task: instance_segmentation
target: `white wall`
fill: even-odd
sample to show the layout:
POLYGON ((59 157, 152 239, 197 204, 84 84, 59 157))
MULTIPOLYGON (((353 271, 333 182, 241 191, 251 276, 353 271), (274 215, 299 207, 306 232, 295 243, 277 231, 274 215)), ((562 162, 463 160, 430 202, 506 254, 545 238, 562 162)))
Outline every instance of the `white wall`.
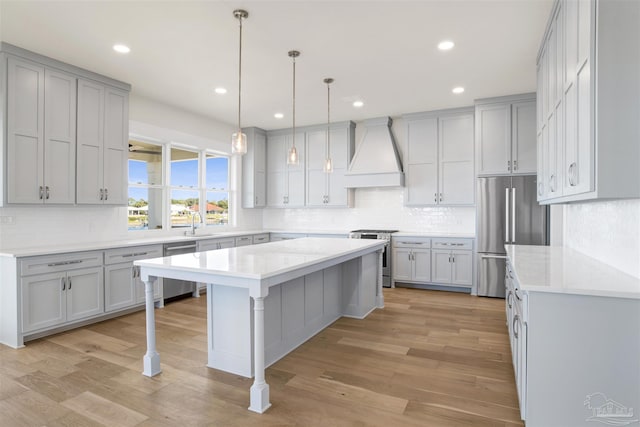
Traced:
MULTIPOLYGON (((141 237, 152 235, 181 233, 177 230, 128 232, 126 207, 81 206, 29 206, 23 207, 0 208, 0 217, 11 219, 11 223, 0 223, 0 248, 15 248, 53 245, 66 242, 96 242, 141 237)), ((228 153, 230 135, 236 129, 229 125, 184 111, 131 94, 130 101, 130 131, 135 134, 165 142, 178 142, 200 148, 207 148, 228 153)), ((232 213, 241 227, 247 229, 260 229, 262 225, 262 213, 258 210, 245 210, 240 208, 240 199, 237 191, 238 187, 239 166, 237 159, 232 158, 231 171, 238 170, 232 174, 230 185, 232 204, 235 197, 237 210, 232 213)))
POLYGON ((640 278, 640 199, 629 200, 603 201, 586 203, 570 204, 564 206, 564 245, 572 248, 621 270, 633 276, 640 278))

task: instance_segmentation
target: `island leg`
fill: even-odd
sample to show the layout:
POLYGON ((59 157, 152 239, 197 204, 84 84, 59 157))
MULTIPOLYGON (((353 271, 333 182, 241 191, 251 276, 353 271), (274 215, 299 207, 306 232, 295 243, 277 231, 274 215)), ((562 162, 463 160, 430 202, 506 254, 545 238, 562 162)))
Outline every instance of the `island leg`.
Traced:
POLYGON ((143 375, 150 377, 157 375, 161 372, 160 365, 160 357, 156 350, 155 316, 154 309, 154 283, 157 279, 156 277, 150 276, 142 279, 145 284, 146 312, 146 324, 147 346, 147 351, 143 358, 143 375))
POLYGON ((378 264, 377 285, 376 290, 377 288, 376 295, 376 306, 379 308, 384 308, 383 282, 383 250, 377 251, 379 257, 378 264))
POLYGON ((265 362, 264 333, 264 297, 253 297, 254 301, 254 372, 255 370, 254 382, 250 389, 250 403, 249 410, 259 413, 264 413, 271 405, 269 398, 269 386, 265 380, 265 362))

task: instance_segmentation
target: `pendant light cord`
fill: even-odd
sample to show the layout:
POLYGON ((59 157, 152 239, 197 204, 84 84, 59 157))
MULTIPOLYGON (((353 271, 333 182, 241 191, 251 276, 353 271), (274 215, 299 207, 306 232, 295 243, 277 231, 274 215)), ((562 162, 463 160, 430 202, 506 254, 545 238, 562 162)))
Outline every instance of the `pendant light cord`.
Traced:
POLYGON ((296 56, 294 54, 293 59, 293 112, 292 116, 293 120, 293 134, 292 145, 295 149, 295 137, 296 129, 295 125, 296 111, 295 105, 296 101, 296 59, 295 61, 296 56))
POLYGON ((327 149, 326 156, 328 160, 330 156, 330 82, 327 82, 327 149))
POLYGON ((239 17, 239 30, 240 28, 239 35, 239 52, 238 85, 239 89, 238 94, 238 133, 240 134, 242 133, 241 126, 241 80, 242 58, 242 29, 243 17, 239 17))

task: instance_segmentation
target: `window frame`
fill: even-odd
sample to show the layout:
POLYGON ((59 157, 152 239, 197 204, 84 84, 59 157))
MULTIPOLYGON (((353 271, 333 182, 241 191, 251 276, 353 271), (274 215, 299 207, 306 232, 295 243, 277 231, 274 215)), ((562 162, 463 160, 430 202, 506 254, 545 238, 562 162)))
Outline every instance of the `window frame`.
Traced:
POLYGON ((212 228, 222 231, 235 226, 234 208, 232 201, 233 197, 232 180, 233 157, 228 153, 218 151, 210 149, 205 149, 172 141, 166 142, 156 140, 135 135, 130 135, 130 139, 160 146, 162 147, 162 165, 163 175, 161 184, 135 184, 127 183, 128 188, 148 188, 161 189, 163 199, 162 206, 162 229, 132 230, 127 228, 127 232, 159 234, 158 233, 174 232, 185 227, 173 227, 171 217, 171 196, 173 190, 193 191, 198 193, 198 210, 201 220, 199 227, 212 228), (207 155, 226 158, 227 162, 227 186, 226 190, 227 198, 227 222, 223 224, 207 224, 206 214, 207 194, 210 189, 206 187, 207 155), (183 187, 171 185, 171 151, 174 148, 197 154, 198 172, 197 187, 183 187))

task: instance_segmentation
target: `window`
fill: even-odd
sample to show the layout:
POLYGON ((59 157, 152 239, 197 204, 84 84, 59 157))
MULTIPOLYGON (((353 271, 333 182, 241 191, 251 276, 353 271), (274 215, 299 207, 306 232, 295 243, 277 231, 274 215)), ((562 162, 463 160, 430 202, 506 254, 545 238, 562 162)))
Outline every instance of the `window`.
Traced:
POLYGON ((129 145, 128 170, 128 230, 162 229, 162 185, 163 181, 162 166, 162 145, 130 140, 129 145))
MULTIPOLYGON (((175 146, 158 144, 131 140, 129 146, 129 188, 128 227, 129 231, 138 230, 190 227, 194 215, 199 214, 206 225, 217 226, 229 225, 229 158, 218 154, 175 146)), ((200 223, 200 218, 194 218, 200 223)))
POLYGON ((226 157, 218 156, 207 152, 205 164, 206 216, 205 224, 210 225, 227 225, 229 221, 229 184, 229 159, 226 157))
POLYGON ((171 147, 170 174, 170 220, 171 228, 189 227, 192 220, 192 215, 199 212, 199 206, 200 194, 198 182, 199 172, 199 153, 180 148, 171 147))

